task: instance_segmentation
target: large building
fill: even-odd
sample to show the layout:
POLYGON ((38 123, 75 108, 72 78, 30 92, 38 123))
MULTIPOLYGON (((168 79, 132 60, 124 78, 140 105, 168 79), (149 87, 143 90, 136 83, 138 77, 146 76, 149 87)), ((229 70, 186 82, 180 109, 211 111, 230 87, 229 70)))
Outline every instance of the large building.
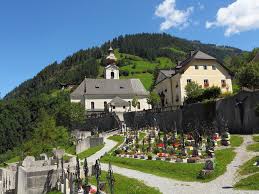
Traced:
POLYGON ((80 103, 84 106, 86 111, 91 112, 116 112, 120 119, 123 120, 123 113, 131 111, 140 111, 149 109, 150 107, 147 102, 147 100, 149 93, 144 87, 139 79, 119 79, 119 67, 115 65, 117 60, 115 56, 112 48, 109 49, 109 54, 106 58, 107 64, 105 68, 104 73, 105 79, 91 79, 85 78, 82 82, 71 94, 71 102, 80 103), (135 96, 139 100, 136 107, 132 107, 132 101, 135 96))
POLYGON ((158 75, 155 86, 154 91, 160 96, 161 100, 161 107, 178 107, 183 105, 186 96, 185 87, 189 82, 195 82, 199 84, 202 88, 206 88, 216 86, 221 88, 222 93, 228 92, 232 92, 232 77, 230 71, 221 63, 215 58, 207 54, 200 51, 192 52, 186 60, 179 62, 175 69, 169 70, 161 70, 158 75))

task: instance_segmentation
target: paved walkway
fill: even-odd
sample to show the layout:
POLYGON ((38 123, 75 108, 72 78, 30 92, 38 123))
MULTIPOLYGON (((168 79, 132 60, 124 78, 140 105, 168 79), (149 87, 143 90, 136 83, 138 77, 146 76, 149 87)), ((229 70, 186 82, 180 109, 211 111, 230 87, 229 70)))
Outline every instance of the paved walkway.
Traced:
MULTIPOLYGON (((133 170, 118 167, 113 165, 114 172, 131 178, 135 178, 139 180, 144 181, 145 184, 149 186, 156 187, 163 193, 168 194, 186 194, 184 193, 193 194, 204 194, 202 193, 211 194, 252 194, 259 193, 259 191, 235 191, 232 187, 239 179, 237 175, 237 171, 240 165, 241 165, 256 155, 253 153, 246 151, 246 146, 253 143, 251 136, 244 136, 244 143, 240 147, 236 148, 237 155, 232 162, 228 165, 227 170, 223 175, 212 181, 208 183, 188 182, 179 181, 171 179, 161 177, 133 170)), ((107 151, 113 147, 117 143, 113 144, 111 140, 105 139, 106 143, 105 150, 107 151)), ((101 165, 103 170, 107 170, 109 165, 101 163, 101 165)), ((99 155, 97 151, 96 156, 99 155)))

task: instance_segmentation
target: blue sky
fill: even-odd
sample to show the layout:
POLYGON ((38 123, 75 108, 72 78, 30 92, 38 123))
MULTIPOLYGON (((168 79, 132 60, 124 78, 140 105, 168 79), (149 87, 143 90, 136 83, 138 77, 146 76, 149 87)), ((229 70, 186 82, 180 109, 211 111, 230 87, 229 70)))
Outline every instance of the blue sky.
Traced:
POLYGON ((193 40, 199 40, 206 43, 211 43, 234 46, 246 50, 250 50, 255 47, 259 47, 259 17, 256 17, 259 12, 259 7, 258 0, 218 0, 214 1, 202 0, 112 0, 79 0, 75 1, 61 0, 46 0, 42 1, 28 0, 2 0, 0 4, 0 90, 2 98, 8 92, 24 81, 34 76, 42 69, 49 64, 55 61, 60 61, 77 50, 99 45, 106 41, 122 34, 129 34, 145 32, 165 32, 172 35, 193 40), (234 15, 237 21, 227 20, 234 15), (238 22, 238 19, 246 21, 245 24, 238 22), (218 9, 226 7, 225 11, 221 12, 218 9), (257 18, 250 21, 246 18, 257 18), (246 6, 241 5, 245 2, 246 6), (239 12, 242 7, 242 13, 239 12))

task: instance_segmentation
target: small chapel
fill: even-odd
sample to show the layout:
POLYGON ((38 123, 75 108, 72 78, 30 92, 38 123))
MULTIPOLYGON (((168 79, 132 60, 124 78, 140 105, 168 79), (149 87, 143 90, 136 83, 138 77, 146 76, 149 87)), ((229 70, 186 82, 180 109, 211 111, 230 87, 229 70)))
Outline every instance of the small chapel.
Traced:
POLYGON ((106 58, 106 66, 104 70, 104 79, 93 79, 85 78, 77 88, 72 92, 70 96, 71 102, 76 103, 81 103, 85 108, 88 113, 105 112, 114 112, 118 115, 121 120, 123 120, 123 113, 133 111, 141 111, 146 110, 151 108, 147 101, 149 93, 144 87, 142 83, 139 79, 120 79, 119 67, 116 65, 117 59, 115 55, 112 47, 110 47, 108 51, 108 55, 106 58), (132 106, 132 102, 133 98, 137 98, 137 106, 135 107, 132 106))

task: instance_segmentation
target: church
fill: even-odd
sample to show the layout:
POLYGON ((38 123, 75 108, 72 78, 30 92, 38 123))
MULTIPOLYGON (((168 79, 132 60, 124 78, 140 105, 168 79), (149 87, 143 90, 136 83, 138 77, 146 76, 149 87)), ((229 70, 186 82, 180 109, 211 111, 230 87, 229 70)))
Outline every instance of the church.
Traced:
POLYGON ((119 67, 116 65, 117 59, 111 46, 108 51, 109 53, 106 59, 106 66, 104 70, 104 79, 93 79, 85 78, 77 88, 72 92, 70 96, 71 102, 76 103, 81 103, 85 108, 88 113, 107 112, 114 112, 118 115, 121 120, 123 120, 123 113, 133 111, 141 111, 146 110, 151 108, 147 101, 149 93, 144 87, 142 83, 139 79, 120 79, 119 71, 119 67), (134 108, 132 102, 134 98, 137 99, 137 106, 134 108))

